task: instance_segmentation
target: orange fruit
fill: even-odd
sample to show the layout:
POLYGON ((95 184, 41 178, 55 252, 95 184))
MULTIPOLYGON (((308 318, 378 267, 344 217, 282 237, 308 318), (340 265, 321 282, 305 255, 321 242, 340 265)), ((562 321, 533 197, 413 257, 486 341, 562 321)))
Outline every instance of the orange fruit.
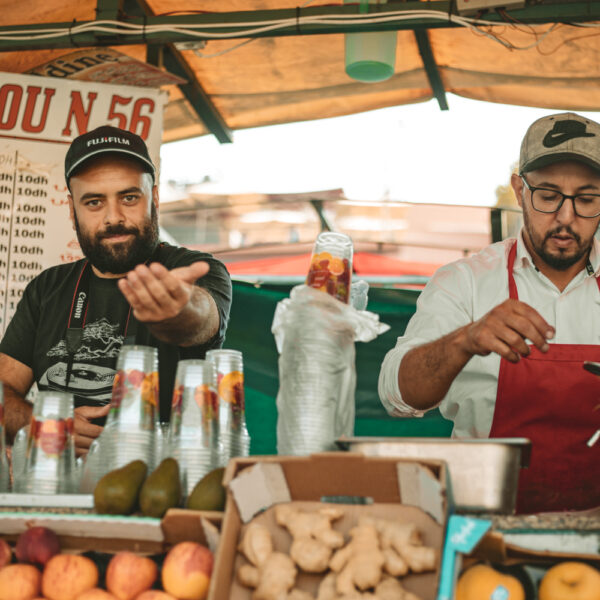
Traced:
POLYGON ((326 260, 331 262, 332 257, 330 253, 325 251, 320 253, 314 254, 312 260, 311 259, 311 264, 319 263, 326 260))
POLYGON ((515 577, 503 574, 488 566, 483 564, 478 564, 471 567, 461 574, 456 587, 456 600, 490 600, 501 597, 507 600, 525 600, 525 593, 522 585, 515 577))
POLYGON ((344 274, 345 266, 343 260, 336 257, 331 259, 329 263, 328 268, 331 274, 338 276, 344 274))
POLYGON ((243 385, 244 378, 242 372, 238 371, 233 371, 223 376, 223 377, 219 383, 218 388, 218 395, 225 401, 232 403, 236 402, 235 386, 238 385, 238 388, 243 385))

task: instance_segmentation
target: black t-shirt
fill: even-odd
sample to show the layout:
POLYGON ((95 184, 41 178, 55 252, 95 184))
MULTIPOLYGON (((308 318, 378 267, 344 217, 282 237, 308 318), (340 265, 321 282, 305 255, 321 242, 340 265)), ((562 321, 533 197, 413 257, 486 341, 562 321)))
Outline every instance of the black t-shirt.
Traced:
MULTIPOLYGON (((77 285, 85 261, 81 261, 53 267, 44 271, 28 284, 0 344, 0 351, 30 367, 40 390, 65 390, 68 357, 65 336, 77 285)), ((104 405, 110 401, 117 357, 122 346, 129 313, 129 304, 118 288, 117 279, 97 278, 89 267, 89 299, 82 341, 74 356, 68 390, 75 395, 75 406, 90 405, 104 405)), ((227 326, 231 301, 231 282, 225 266, 211 255, 161 243, 154 252, 151 261, 162 263, 168 270, 202 260, 210 264, 210 270, 205 276, 197 280, 195 284, 209 291, 217 306, 220 318, 220 328, 216 335, 204 345, 189 347, 177 347, 155 339, 145 325, 130 317, 127 335, 135 331, 135 344, 157 347, 159 353, 160 419, 168 421, 177 363, 180 359, 203 358, 207 350, 221 347, 227 326)))

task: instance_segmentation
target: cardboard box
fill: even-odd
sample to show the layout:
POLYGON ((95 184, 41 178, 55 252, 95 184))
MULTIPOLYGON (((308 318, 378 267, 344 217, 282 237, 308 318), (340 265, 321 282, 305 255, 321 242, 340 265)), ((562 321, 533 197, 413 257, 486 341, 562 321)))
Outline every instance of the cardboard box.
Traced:
POLYGON ((442 566, 440 589, 438 600, 453 600, 455 596, 455 587, 460 573, 476 563, 484 563, 509 574, 522 576, 527 598, 537 597, 534 591, 548 568, 560 562, 569 561, 585 562, 600 569, 600 555, 597 551, 599 537, 595 531, 562 531, 538 529, 520 530, 504 533, 492 530, 492 521, 463 515, 453 515, 449 517, 442 566), (523 546, 528 543, 530 547, 523 546))
MULTIPOLYGON (((334 523, 334 529, 347 533, 361 513, 381 517, 415 521, 422 531, 425 544, 436 548, 441 557, 448 508, 446 467, 443 461, 408 460, 385 457, 368 457, 353 453, 325 453, 304 457, 254 457, 233 459, 228 465, 224 480, 228 488, 228 500, 221 532, 221 542, 218 550, 209 593, 209 600, 249 600, 253 591, 243 587, 236 581, 237 568, 246 561, 236 550, 244 525, 242 514, 247 522, 256 511, 265 510, 258 518, 272 529, 276 550, 287 551, 292 542, 289 533, 275 524, 272 510, 266 510, 273 504, 286 500, 286 495, 300 507, 318 507, 323 500, 343 505, 346 514, 342 520, 334 523), (286 485, 284 490, 274 473, 279 469, 286 485)), ((402 580, 403 585, 426 600, 435 600, 439 581, 439 560, 436 572, 410 575, 402 580)), ((301 574, 297 580, 297 587, 314 592, 323 575, 301 574)))

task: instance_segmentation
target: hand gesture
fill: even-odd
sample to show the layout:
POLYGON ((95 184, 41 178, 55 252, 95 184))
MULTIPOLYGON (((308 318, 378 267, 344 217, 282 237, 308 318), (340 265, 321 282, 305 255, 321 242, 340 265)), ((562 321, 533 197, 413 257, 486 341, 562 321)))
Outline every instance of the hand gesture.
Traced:
POLYGON ((465 328, 466 340, 466 351, 472 355, 478 355, 485 356, 493 352, 514 363, 518 362, 521 356, 527 356, 530 352, 526 339, 530 340, 540 351, 546 352, 549 347, 546 341, 554 337, 555 331, 541 316, 538 312, 528 305, 515 299, 508 299, 493 309, 481 318, 465 328))
POLYGON ((133 309, 133 315, 139 322, 150 323, 161 322, 176 317, 189 302, 192 292, 194 282, 209 271, 209 264, 199 261, 185 267, 176 268, 170 271, 158 263, 152 263, 148 266, 143 263, 137 266, 118 282, 119 288, 133 309))

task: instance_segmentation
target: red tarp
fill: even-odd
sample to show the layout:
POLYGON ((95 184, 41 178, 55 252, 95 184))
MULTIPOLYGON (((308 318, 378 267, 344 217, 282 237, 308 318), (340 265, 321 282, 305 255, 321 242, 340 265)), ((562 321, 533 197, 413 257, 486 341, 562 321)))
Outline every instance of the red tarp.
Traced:
MULTIPOLYGON (((404 276, 408 275, 425 276, 431 276, 440 265, 434 264, 402 261, 391 257, 365 252, 355 252, 353 260, 353 267, 355 274, 363 276, 404 276)), ((307 275, 310 263, 310 254, 292 256, 272 257, 248 261, 226 262, 227 268, 232 275, 286 275, 290 276, 307 275)))

